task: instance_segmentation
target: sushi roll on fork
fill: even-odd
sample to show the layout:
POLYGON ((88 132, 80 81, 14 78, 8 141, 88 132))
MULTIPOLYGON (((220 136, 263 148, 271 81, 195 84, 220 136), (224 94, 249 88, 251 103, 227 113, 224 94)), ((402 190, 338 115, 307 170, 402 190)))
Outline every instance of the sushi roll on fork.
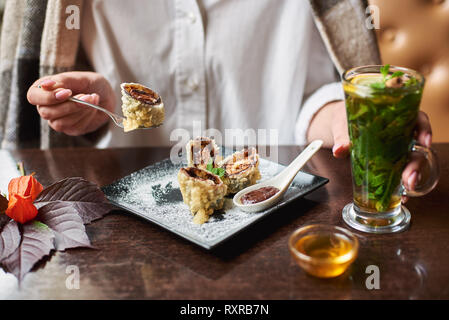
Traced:
POLYGON ((147 128, 159 126, 163 124, 165 115, 164 105, 160 96, 160 95, 151 89, 137 83, 121 83, 122 103, 122 112, 126 118, 124 121, 124 131, 127 132, 139 128, 147 128))

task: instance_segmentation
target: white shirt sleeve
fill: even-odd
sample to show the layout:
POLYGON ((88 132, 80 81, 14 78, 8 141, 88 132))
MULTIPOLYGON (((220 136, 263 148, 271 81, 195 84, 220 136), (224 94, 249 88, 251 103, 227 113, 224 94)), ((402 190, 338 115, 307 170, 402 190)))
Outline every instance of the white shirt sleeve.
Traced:
POLYGON ((307 75, 306 79, 303 102, 295 126, 295 143, 299 145, 303 145, 307 144, 307 134, 310 123, 316 113, 325 105, 330 102, 344 99, 344 93, 334 66, 320 35, 315 25, 313 24, 309 40, 308 47, 307 75))

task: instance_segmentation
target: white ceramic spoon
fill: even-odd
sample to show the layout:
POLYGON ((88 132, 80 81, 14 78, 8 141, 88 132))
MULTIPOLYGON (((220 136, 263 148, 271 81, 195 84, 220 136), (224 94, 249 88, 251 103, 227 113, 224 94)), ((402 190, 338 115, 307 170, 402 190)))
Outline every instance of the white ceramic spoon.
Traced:
POLYGON ((286 191, 299 171, 314 154, 321 148, 323 141, 319 140, 312 141, 292 163, 276 176, 257 184, 253 185, 242 190, 235 195, 233 199, 234 205, 247 212, 259 212, 271 207, 280 201, 286 191), (250 204, 242 204, 240 199, 244 194, 263 187, 268 187, 270 186, 279 189, 277 193, 271 197, 261 202, 250 204))

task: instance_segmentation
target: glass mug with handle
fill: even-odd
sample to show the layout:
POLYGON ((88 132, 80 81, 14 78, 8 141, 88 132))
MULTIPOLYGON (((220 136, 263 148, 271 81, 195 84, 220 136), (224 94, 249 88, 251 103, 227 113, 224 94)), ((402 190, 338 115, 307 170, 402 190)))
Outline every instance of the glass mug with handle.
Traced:
POLYGON ((349 69, 342 74, 342 81, 344 90, 349 133, 351 145, 350 149, 353 191, 353 203, 347 204, 343 210, 343 219, 350 226, 358 230, 371 233, 390 233, 404 230, 409 226, 411 217, 408 209, 401 204, 401 196, 415 197, 425 195, 436 186, 439 176, 438 160, 433 150, 417 144, 414 138, 416 122, 419 112, 419 107, 424 85, 424 77, 416 71, 400 67, 371 65, 349 69), (415 152, 425 156, 427 166, 423 166, 421 178, 414 190, 407 190, 401 182, 403 171, 411 156, 415 152))

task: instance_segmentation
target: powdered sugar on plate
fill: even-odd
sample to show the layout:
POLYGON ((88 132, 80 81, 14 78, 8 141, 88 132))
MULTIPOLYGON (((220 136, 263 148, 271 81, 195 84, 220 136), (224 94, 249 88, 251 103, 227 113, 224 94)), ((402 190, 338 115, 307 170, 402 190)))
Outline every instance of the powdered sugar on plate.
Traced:
MULTIPOLYGON (((328 180, 320 177, 301 172, 297 176, 294 182, 278 205, 265 211, 257 213, 247 213, 240 210, 233 205, 232 197, 227 198, 223 209, 215 212, 207 222, 201 225, 194 224, 192 215, 188 207, 183 201, 177 178, 177 174, 181 166, 173 164, 170 158, 135 172, 103 188, 104 193, 110 201, 122 208, 157 224, 205 248, 210 249, 267 214, 274 211, 291 201, 325 184, 328 180)), ((261 158, 259 167, 262 177, 261 181, 270 178, 285 167, 261 158)))

